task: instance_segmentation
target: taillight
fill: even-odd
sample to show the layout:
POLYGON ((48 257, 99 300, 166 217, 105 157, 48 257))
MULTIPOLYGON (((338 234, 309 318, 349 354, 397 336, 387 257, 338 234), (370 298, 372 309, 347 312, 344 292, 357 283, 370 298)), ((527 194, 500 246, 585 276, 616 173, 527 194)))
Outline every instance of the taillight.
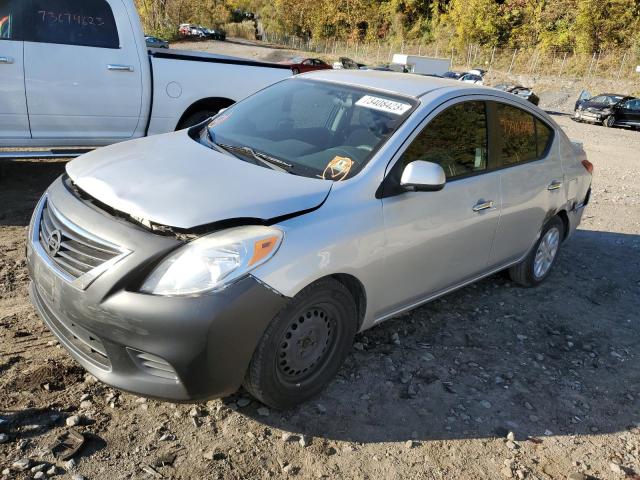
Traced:
POLYGON ((593 174, 594 167, 592 163, 585 159, 581 162, 584 167, 588 172, 589 174, 593 174))

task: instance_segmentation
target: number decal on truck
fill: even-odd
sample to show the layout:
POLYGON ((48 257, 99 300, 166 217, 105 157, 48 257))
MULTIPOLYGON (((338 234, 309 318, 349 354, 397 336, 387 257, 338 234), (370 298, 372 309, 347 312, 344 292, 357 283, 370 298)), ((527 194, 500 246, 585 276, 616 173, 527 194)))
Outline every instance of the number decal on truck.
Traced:
POLYGON ((95 26, 99 27, 105 24, 103 17, 90 16, 78 14, 74 14, 69 12, 57 12, 45 10, 39 10, 38 14, 42 22, 48 25, 70 25, 91 26, 95 26))

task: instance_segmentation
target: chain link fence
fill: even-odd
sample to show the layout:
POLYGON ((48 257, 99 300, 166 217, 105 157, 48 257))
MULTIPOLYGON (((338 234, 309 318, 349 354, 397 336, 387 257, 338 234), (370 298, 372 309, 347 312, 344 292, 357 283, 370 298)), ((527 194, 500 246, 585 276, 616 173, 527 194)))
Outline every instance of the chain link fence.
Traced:
POLYGON ((451 59, 452 69, 457 70, 467 70, 473 68, 482 68, 488 71, 494 70, 515 75, 519 74, 587 79, 592 78, 603 78, 617 80, 640 79, 636 69, 640 62, 640 52, 631 50, 623 51, 605 51, 587 55, 550 51, 493 48, 472 44, 463 49, 452 49, 439 42, 425 43, 385 42, 365 43, 334 40, 314 40, 293 36, 273 34, 263 30, 262 40, 294 50, 310 52, 329 59, 348 57, 359 63, 377 65, 390 63, 394 53, 399 53, 451 59))

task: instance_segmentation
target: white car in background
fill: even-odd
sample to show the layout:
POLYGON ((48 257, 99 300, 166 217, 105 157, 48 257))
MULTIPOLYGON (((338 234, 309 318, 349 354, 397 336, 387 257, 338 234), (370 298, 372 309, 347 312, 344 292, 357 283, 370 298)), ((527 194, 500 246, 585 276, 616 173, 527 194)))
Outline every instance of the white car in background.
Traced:
POLYGON ((484 81, 483 76, 480 75, 476 73, 468 72, 467 72, 459 78, 459 81, 466 83, 481 85, 484 85, 484 81))

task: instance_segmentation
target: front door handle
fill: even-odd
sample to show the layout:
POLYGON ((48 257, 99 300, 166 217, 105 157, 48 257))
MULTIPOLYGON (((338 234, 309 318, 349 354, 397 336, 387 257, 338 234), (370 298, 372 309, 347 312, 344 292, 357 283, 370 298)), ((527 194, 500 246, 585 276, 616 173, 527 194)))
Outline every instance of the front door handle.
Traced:
POLYGON ((132 66, 128 65, 109 64, 108 66, 107 64, 107 69, 111 71, 133 72, 134 70, 132 66))
POLYGON ((477 213, 485 210, 492 209, 493 209, 495 205, 494 201, 488 201, 486 202, 482 202, 477 204, 473 207, 473 211, 477 213))
POLYGON ((10 57, 6 56, 0 56, 0 64, 12 64, 14 63, 14 59, 10 57))
POLYGON ((550 191, 557 190, 561 188, 563 184, 563 182, 555 180, 554 181, 550 183, 547 189, 550 191))

